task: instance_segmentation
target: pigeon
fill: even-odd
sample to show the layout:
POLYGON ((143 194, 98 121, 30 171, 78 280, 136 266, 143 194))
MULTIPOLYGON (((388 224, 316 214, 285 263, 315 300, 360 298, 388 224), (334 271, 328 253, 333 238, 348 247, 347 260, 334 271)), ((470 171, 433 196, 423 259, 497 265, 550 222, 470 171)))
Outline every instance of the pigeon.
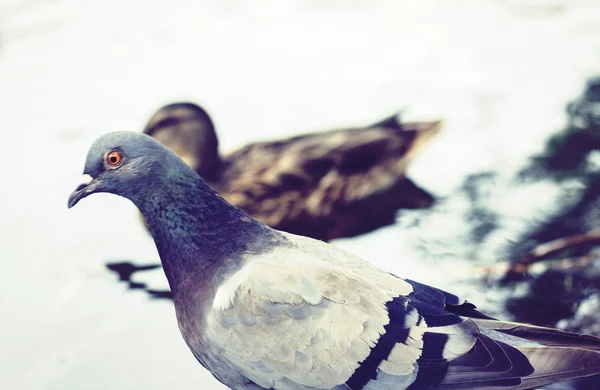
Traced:
POLYGON ((497 320, 479 311, 473 304, 440 289, 393 275, 350 253, 324 242, 276 230, 250 217, 215 193, 186 163, 152 137, 134 132, 114 132, 98 137, 89 150, 81 182, 68 199, 69 209, 91 194, 99 192, 111 193, 127 198, 137 206, 145 218, 156 245, 172 293, 180 332, 193 355, 218 380, 230 388, 242 390, 275 389, 279 390, 320 389, 351 390, 446 389, 525 389, 600 373, 600 338, 552 329, 497 320))
POLYGON ((406 170, 414 158, 442 128, 442 121, 401 123, 397 114, 364 127, 332 130, 265 142, 253 143, 222 157, 218 149, 218 140, 213 123, 206 111, 192 102, 178 102, 161 107, 149 120, 143 132, 155 138, 173 151, 194 169, 209 185, 229 202, 260 221, 276 229, 328 241, 336 238, 357 236, 394 223, 398 209, 429 208, 436 198, 406 177, 406 170))

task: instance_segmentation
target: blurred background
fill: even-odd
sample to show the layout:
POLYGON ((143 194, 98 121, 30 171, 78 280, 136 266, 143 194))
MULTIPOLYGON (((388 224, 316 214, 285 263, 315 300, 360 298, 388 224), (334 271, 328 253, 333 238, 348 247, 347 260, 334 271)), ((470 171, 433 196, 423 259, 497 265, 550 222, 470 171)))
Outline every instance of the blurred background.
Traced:
POLYGON ((600 286, 596 228, 600 228, 600 82, 593 79, 600 71, 600 3, 594 0, 456 0, 387 1, 373 0, 222 1, 0 0, 0 130, 3 137, 0 240, 3 268, 0 274, 0 389, 223 389, 194 359, 182 340, 154 245, 128 200, 100 194, 67 211, 67 197, 77 184, 89 145, 101 134, 116 130, 141 131, 151 114, 164 104, 185 99, 203 105, 214 121, 224 154, 253 142, 284 138, 299 134, 369 124, 401 110, 403 120, 444 120, 444 129, 415 159, 407 174, 439 199, 431 208, 399 211, 395 224, 364 235, 332 241, 393 273, 460 293, 493 316, 600 335, 600 286))

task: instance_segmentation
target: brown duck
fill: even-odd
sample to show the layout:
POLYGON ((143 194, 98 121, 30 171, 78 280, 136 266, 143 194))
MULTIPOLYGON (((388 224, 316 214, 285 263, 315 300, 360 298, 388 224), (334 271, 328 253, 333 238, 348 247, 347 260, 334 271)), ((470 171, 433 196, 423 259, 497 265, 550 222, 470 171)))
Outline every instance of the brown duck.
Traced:
POLYGON ((397 114, 367 127, 337 130, 298 136, 281 140, 251 144, 225 156, 219 155, 217 138, 212 120, 202 108, 192 103, 173 103, 160 108, 150 119, 143 131, 174 151, 229 202, 255 218, 276 229, 328 241, 335 238, 355 236, 393 223, 398 209, 426 208, 433 204, 434 197, 405 177, 406 169, 416 154, 441 129, 442 121, 427 122, 399 123, 397 114))

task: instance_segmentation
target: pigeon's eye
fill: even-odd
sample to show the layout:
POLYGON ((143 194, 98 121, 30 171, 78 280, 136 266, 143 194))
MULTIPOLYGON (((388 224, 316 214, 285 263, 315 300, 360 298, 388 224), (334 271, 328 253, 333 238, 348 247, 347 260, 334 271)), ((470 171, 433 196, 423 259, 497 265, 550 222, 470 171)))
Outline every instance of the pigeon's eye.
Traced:
POLYGON ((118 151, 110 151, 106 156, 106 160, 107 164, 112 166, 116 166, 120 164, 122 160, 122 154, 118 151))

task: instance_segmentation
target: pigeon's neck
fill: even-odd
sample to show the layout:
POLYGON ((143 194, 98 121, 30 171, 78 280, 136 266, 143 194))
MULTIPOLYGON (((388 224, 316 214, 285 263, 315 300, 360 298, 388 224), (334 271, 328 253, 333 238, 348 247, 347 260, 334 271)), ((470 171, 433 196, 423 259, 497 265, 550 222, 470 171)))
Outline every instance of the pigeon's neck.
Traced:
POLYGON ((242 254, 253 253, 258 254, 266 251, 285 240, 282 234, 251 218, 231 205, 209 188, 204 181, 194 174, 189 177, 182 176, 166 177, 165 182, 157 183, 148 187, 148 192, 133 200, 144 216, 154 239, 162 261, 164 270, 175 298, 179 292, 185 291, 188 284, 198 285, 198 280, 206 280, 208 284, 220 283, 215 278, 228 273, 241 265, 242 254))

